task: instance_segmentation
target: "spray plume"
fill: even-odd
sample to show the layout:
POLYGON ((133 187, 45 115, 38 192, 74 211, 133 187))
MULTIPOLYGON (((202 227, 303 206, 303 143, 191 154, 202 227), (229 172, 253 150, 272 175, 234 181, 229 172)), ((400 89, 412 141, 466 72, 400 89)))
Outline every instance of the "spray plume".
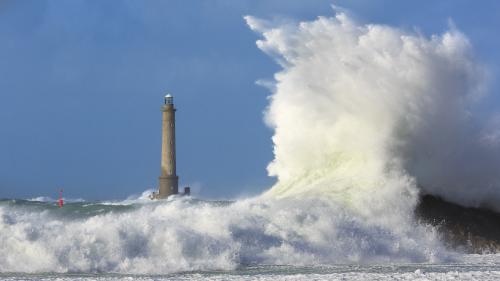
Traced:
POLYGON ((268 168, 269 174, 277 177, 278 182, 267 194, 279 197, 297 196, 301 194, 326 196, 349 204, 358 210, 370 213, 386 210, 397 211, 413 209, 418 189, 466 206, 493 206, 500 198, 499 178, 497 170, 500 165, 498 134, 486 131, 478 117, 478 109, 485 100, 485 84, 487 72, 474 58, 469 40, 453 26, 445 34, 429 37, 388 26, 373 24, 359 24, 343 12, 338 12, 334 18, 320 17, 314 21, 275 26, 271 23, 248 16, 246 20, 250 27, 264 36, 257 43, 258 47, 275 58, 283 69, 275 75, 274 88, 265 117, 267 122, 275 131, 273 138, 275 158, 268 168))

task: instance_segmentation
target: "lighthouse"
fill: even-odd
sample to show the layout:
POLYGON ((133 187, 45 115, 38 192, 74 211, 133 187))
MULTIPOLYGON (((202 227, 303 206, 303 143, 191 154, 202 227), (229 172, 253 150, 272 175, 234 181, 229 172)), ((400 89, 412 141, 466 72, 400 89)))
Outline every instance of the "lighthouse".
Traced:
POLYGON ((178 177, 176 173, 176 152, 175 129, 175 114, 176 108, 175 108, 172 95, 167 94, 164 100, 164 104, 161 109, 162 113, 162 138, 161 161, 161 171, 159 179, 159 192, 154 195, 155 198, 162 199, 174 194, 178 194, 178 177))

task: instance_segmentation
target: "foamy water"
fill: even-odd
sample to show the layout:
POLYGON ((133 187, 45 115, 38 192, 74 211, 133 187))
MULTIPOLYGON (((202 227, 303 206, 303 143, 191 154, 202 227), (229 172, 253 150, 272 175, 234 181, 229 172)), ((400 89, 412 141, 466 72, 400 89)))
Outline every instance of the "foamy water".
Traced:
POLYGON ((304 199, 266 200, 256 198, 234 202, 208 202, 186 197, 171 200, 128 203, 110 205, 106 202, 90 202, 70 203, 59 209, 55 203, 18 200, 0 200, 0 279, 5 280, 220 280, 343 280, 412 280, 416 279, 433 280, 453 279, 468 280, 495 280, 500 275, 500 255, 467 255, 450 252, 442 247, 432 229, 415 223, 412 229, 401 226, 388 227, 362 217, 351 210, 323 200, 304 199))
POLYGON ((269 265, 305 265, 355 263, 420 262, 432 262, 450 258, 430 228, 413 224, 411 229, 406 225, 389 227, 376 221, 358 216, 351 210, 320 199, 274 200, 251 199, 234 202, 208 202, 178 198, 169 202, 153 202, 148 204, 112 205, 97 203, 71 203, 60 209, 52 203, 36 203, 25 201, 3 201, 0 205, 0 253, 0 267, 2 272, 102 272, 162 274, 182 271, 205 270, 233 270, 241 266, 264 264, 269 265))

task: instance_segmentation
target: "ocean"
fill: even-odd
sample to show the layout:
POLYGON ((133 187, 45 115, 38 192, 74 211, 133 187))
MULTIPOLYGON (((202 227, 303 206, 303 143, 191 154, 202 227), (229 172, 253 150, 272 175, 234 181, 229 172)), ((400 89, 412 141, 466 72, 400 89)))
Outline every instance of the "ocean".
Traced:
POLYGON ((51 198, 36 198, 29 200, 0 200, 0 280, 454 280, 495 280, 500 278, 500 255, 491 254, 473 255, 453 251, 442 246, 437 235, 430 226, 420 226, 415 222, 411 230, 393 227, 388 228, 350 215, 351 211, 317 199, 283 200, 278 201, 255 198, 232 201, 205 201, 192 198, 172 198, 166 201, 151 201, 143 197, 121 201, 95 202, 72 200, 61 208, 51 198), (303 208, 304 203, 311 208, 303 208))
POLYGON ((306 267, 282 266, 263 266, 247 267, 230 271, 216 271, 186 272, 164 275, 138 275, 116 274, 80 274, 76 273, 68 274, 56 274, 52 273, 38 274, 0 274, 1 280, 101 280, 105 281, 120 280, 142 280, 146 281, 153 280, 376 280, 496 280, 500 279, 500 269, 499 265, 483 264, 396 264, 383 266, 379 265, 366 266, 350 265, 306 267))

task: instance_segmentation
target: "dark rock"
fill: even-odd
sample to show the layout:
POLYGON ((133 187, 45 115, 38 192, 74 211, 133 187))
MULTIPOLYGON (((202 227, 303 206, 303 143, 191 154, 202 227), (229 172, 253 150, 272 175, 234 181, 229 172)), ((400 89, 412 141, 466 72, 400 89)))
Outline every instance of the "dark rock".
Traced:
POLYGON ((437 228, 447 246, 470 253, 496 253, 500 252, 500 214, 487 209, 463 207, 459 205, 445 201, 441 198, 429 195, 423 195, 415 211, 416 216, 419 221, 433 225, 437 228))

